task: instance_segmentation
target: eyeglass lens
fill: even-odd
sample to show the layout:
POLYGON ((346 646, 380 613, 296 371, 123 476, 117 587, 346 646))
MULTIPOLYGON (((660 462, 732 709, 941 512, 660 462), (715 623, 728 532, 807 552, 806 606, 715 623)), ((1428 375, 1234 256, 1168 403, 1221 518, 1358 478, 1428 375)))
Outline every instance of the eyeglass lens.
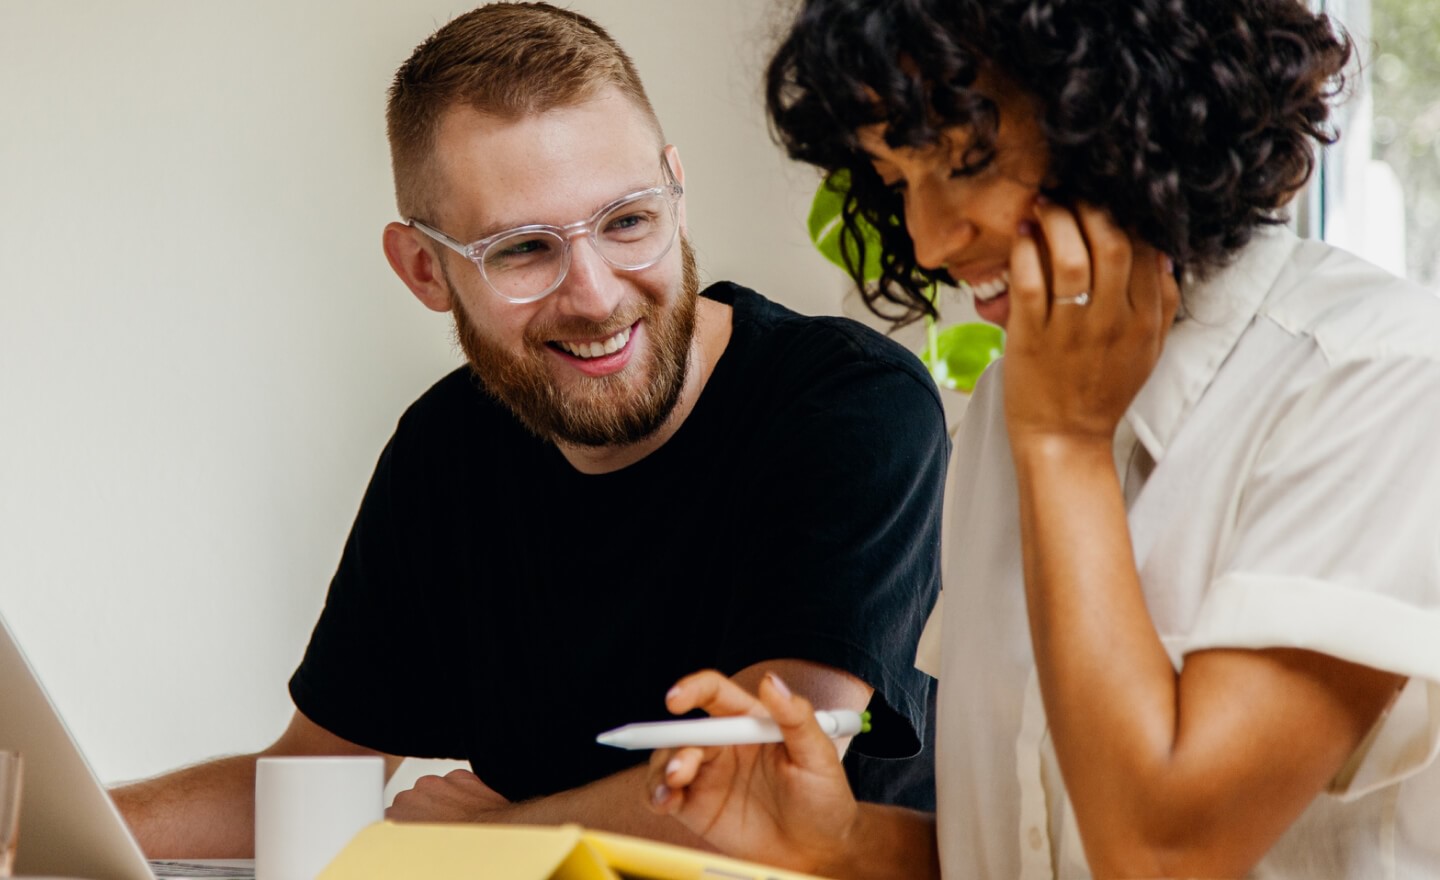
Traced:
MULTIPOLYGON (((643 194, 615 206, 595 223, 591 239, 600 255, 611 265, 620 269, 644 269, 661 258, 671 244, 677 225, 671 201, 661 194, 643 194)), ((492 242, 481 255, 481 268, 489 284, 501 295, 515 299, 527 299, 538 295, 556 285, 567 268, 565 240, 558 234, 547 231, 516 232, 492 242)))

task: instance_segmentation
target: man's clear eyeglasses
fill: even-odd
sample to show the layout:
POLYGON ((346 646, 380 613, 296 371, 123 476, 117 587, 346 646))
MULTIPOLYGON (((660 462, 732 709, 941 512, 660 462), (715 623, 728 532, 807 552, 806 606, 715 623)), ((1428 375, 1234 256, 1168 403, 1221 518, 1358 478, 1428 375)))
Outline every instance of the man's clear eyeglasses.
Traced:
POLYGON ((683 193, 662 153, 661 163, 667 183, 625 195, 601 208, 592 217, 562 226, 531 224, 502 231, 466 245, 415 218, 408 221, 411 226, 475 263, 490 289, 508 302, 520 304, 538 301, 559 287, 569 270, 573 237, 587 235, 596 252, 610 265, 619 270, 636 271, 656 265, 672 248, 678 232, 677 204, 683 193))

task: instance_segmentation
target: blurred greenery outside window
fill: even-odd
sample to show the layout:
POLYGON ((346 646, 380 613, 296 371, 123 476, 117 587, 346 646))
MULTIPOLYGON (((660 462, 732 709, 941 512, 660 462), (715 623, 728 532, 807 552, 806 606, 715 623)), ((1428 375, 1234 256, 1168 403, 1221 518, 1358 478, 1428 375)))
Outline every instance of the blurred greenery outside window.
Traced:
POLYGON ((1327 150, 1322 164, 1320 184, 1309 200, 1310 210, 1320 218, 1308 231, 1440 293, 1440 3, 1435 0, 1311 0, 1350 32, 1359 58, 1350 71, 1349 95, 1336 117, 1342 136, 1338 145, 1327 150))

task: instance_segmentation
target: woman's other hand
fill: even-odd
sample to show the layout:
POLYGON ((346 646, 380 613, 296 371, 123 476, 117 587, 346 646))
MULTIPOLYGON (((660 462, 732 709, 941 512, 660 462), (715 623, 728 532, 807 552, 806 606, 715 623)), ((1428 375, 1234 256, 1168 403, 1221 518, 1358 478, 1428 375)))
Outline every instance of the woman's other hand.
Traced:
POLYGON ((749 715, 773 718, 779 724, 785 742, 775 744, 657 750, 651 758, 646 788, 651 810, 672 816, 724 853, 804 872, 823 872, 842 851, 856 820, 857 804, 850 790, 834 743, 821 731, 808 700, 794 695, 773 672, 761 680, 758 699, 718 672, 706 671, 683 678, 667 695, 667 708, 678 715, 697 708, 715 716, 749 715))

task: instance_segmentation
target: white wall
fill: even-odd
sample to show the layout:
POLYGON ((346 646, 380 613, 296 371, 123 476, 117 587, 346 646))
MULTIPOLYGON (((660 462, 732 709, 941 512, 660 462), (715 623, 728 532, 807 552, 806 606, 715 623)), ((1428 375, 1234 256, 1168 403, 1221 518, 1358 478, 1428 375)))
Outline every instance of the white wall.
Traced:
MULTIPOLYGON (((50 3, 0 0, 0 495, 0 605, 103 779, 116 782, 220 753, 258 748, 276 735, 291 710, 284 684, 302 652, 375 457, 404 406, 457 361, 446 318, 423 310, 391 274, 379 250, 379 229, 394 216, 382 119, 384 91, 393 70, 430 31, 467 6, 420 0, 257 0, 244 4, 179 0, 50 3)), ((768 139, 759 105, 760 67, 771 44, 774 0, 578 0, 574 6, 605 23, 636 58, 668 133, 687 163, 692 231, 707 277, 740 279, 805 312, 839 311, 845 281, 810 250, 802 226, 815 175, 788 163, 768 139)))

